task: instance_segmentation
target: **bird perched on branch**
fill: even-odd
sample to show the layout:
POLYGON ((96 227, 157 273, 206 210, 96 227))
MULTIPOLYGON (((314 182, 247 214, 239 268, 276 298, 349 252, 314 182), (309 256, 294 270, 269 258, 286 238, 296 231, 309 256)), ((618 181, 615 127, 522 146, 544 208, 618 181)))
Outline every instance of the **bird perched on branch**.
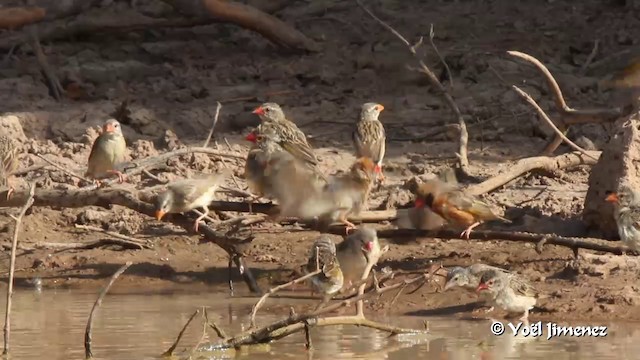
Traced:
POLYGON ((88 161, 88 169, 84 175, 98 181, 113 174, 117 175, 120 183, 125 180, 125 175, 115 168, 118 164, 124 161, 127 147, 125 139, 123 135, 120 123, 114 119, 109 119, 104 123, 102 133, 97 137, 92 146, 88 161))
POLYGON ((511 221, 494 213, 490 206, 474 196, 466 194, 457 186, 443 181, 439 179, 431 179, 418 186, 416 193, 415 207, 419 208, 428 207, 448 222, 455 225, 466 226, 467 228, 461 233, 461 237, 468 239, 472 229, 483 223, 484 221, 499 220, 511 223, 511 221))
POLYGON ((0 188, 7 188, 7 193, 6 197, 8 201, 15 189, 13 187, 10 183, 9 179, 11 175, 18 168, 18 161, 19 149, 14 142, 9 136, 2 134, 0 137, 0 188))
MULTIPOLYGON (((414 207, 416 206, 405 209, 398 209, 398 221, 397 223, 400 228, 407 228, 427 230, 433 230, 442 228, 447 223, 441 216, 437 214, 429 207, 414 207)), ((458 183, 455 172, 453 168, 445 168, 444 170, 437 174, 438 179, 448 184, 457 186, 458 183)), ((411 190, 415 193, 417 192, 417 188, 411 190)))
POLYGON ((199 208, 203 209, 204 213, 197 218, 194 223, 194 231, 198 232, 199 222, 207 216, 209 212, 208 206, 214 200, 216 192, 224 180, 231 171, 226 170, 220 174, 209 174, 190 179, 184 179, 172 182, 168 185, 166 190, 157 196, 155 203, 155 215, 157 220, 161 220, 166 213, 184 213, 199 208))
POLYGON ((252 147, 248 153, 244 170, 244 176, 251 191, 258 196, 270 198, 274 196, 273 189, 271 183, 271 177, 267 175, 269 171, 268 166, 270 162, 284 162, 285 158, 294 159, 291 155, 283 150, 269 135, 259 135, 255 129, 247 135, 245 139, 253 143, 252 147))
POLYGON ((524 322, 528 321, 528 315, 530 310, 536 305, 539 294, 537 290, 523 278, 516 274, 498 271, 490 270, 483 274, 477 287, 477 292, 487 292, 492 304, 510 313, 524 313, 520 320, 524 322))
POLYGON ((341 267, 345 282, 350 286, 354 283, 360 281, 367 265, 370 254, 379 252, 381 251, 376 229, 368 227, 362 226, 345 238, 341 243, 337 245, 337 257, 341 267))
MULTIPOLYGON (((456 287, 460 287, 472 293, 476 294, 476 290, 483 275, 489 271, 509 273, 509 271, 496 267, 479 263, 477 263, 467 267, 459 267, 457 266, 452 268, 448 271, 445 285, 443 290, 446 291, 456 287)), ((490 298, 487 292, 480 293, 483 300, 490 303, 490 298)), ((494 310, 492 306, 488 311, 494 310)))
POLYGON ((279 201, 282 216, 297 217, 303 219, 318 219, 321 231, 327 228, 333 221, 339 221, 347 226, 346 232, 357 227, 346 218, 352 214, 358 214, 366 205, 373 181, 375 165, 370 158, 361 158, 356 160, 348 172, 330 177, 324 185, 299 169, 295 171, 282 171, 278 172, 279 179, 273 182, 278 187, 279 201))
POLYGON ((357 157, 370 157, 375 163, 379 181, 384 181, 384 176, 382 170, 382 164, 385 153, 386 145, 386 137, 385 130, 382 123, 378 119, 380 114, 384 109, 383 105, 375 103, 364 103, 362 107, 359 119, 352 135, 353 140, 357 157))
POLYGON ((342 288, 344 281, 343 274, 337 257, 336 246, 330 237, 326 235, 321 235, 313 244, 310 250, 308 262, 305 268, 306 273, 311 273, 320 270, 319 274, 313 276, 310 280, 312 287, 323 295, 323 300, 319 306, 321 306, 330 300, 332 296, 342 288))
POLYGON ((258 115, 262 121, 258 128, 258 133, 268 133, 277 135, 277 139, 280 146, 297 158, 312 166, 316 166, 319 162, 311 147, 308 143, 307 139, 304 133, 299 129, 295 123, 287 119, 283 111, 279 105, 275 103, 264 103, 252 112, 258 115))
POLYGON ((640 194, 629 186, 622 184, 619 188, 618 192, 607 191, 605 200, 614 204, 614 217, 616 221, 619 235, 622 241, 631 249, 635 251, 640 251, 640 194))

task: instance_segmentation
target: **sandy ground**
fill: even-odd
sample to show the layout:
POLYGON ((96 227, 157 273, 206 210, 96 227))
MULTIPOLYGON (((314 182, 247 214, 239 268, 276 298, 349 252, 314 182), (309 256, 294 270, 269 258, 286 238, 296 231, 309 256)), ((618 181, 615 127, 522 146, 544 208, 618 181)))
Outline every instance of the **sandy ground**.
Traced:
MULTIPOLYGON (((22 168, 43 163, 33 153, 39 153, 77 173, 83 173, 95 128, 118 108, 125 96, 131 99, 122 124, 133 160, 170 150, 178 144, 195 145, 203 143, 218 101, 224 102, 214 141, 220 149, 246 154, 248 147, 242 137, 257 120, 249 111, 265 100, 278 102, 310 137, 328 172, 346 169, 354 158, 349 133, 362 102, 375 101, 386 106, 381 118, 388 131, 386 170, 388 185, 376 192, 371 207, 380 209, 406 205, 410 200, 403 184, 415 177, 422 177, 452 165, 456 144, 446 131, 427 137, 421 136, 453 118, 421 74, 406 67, 415 65, 406 48, 354 5, 319 13, 301 1, 277 15, 323 44, 324 52, 310 55, 284 54, 256 34, 226 24, 190 29, 144 31, 44 44, 48 57, 64 78, 77 80, 84 89, 79 99, 57 103, 49 96, 33 56, 20 48, 0 70, 0 102, 3 112, 18 114, 24 130, 22 168)), ((601 1, 568 2, 442 1, 426 4, 391 1, 370 1, 370 7, 411 39, 428 34, 431 22, 435 27, 435 41, 450 67, 453 81, 446 81, 471 128, 469 152, 473 174, 483 179, 505 170, 516 159, 535 155, 543 148, 550 131, 538 121, 530 108, 509 87, 518 83, 548 110, 554 106, 542 77, 530 66, 507 57, 504 52, 513 49, 532 54, 551 68, 572 107, 610 105, 612 94, 598 85, 611 74, 576 76, 598 38, 600 42, 596 61, 636 44, 640 21, 636 12, 601 1)), ((223 250, 171 226, 116 206, 113 210, 94 207, 82 209, 35 208, 25 219, 21 243, 26 247, 45 247, 20 253, 17 262, 17 285, 29 286, 39 276, 44 287, 100 287, 119 265, 130 259, 134 264, 116 287, 133 291, 212 286, 212 291, 226 291, 227 257, 223 250), (99 239, 105 235, 74 229, 74 223, 97 226, 152 241, 154 249, 122 250, 117 247, 62 251, 45 248, 47 243, 75 243, 99 239)), ((637 259, 582 251, 577 261, 568 249, 548 245, 539 255, 533 245, 498 240, 483 242, 424 238, 391 245, 379 266, 410 272, 422 271, 434 261, 449 266, 483 262, 523 273, 546 297, 532 318, 576 320, 640 320, 637 259)), ((576 235, 587 234, 580 220, 589 167, 553 173, 537 172, 521 178, 486 196, 486 200, 503 208, 514 223, 508 229, 576 235)), ((318 233, 261 225, 253 229, 256 238, 246 260, 264 287, 291 279, 318 233)), ((464 291, 437 292, 433 284, 389 304, 392 294, 372 301, 368 305, 399 314, 469 316, 474 299, 464 291)), ((178 158, 152 173, 164 180, 221 168, 220 159, 200 154, 178 158)), ((27 179, 45 187, 75 187, 78 181, 61 172, 39 170, 15 181, 24 188, 27 179)), ((608 139, 608 128, 599 124, 573 127, 568 136, 601 147, 608 139)), ((11 238, 13 209, 0 209, 0 239, 6 246, 11 238)), ((430 46, 424 46, 427 61, 438 74, 445 72, 430 46)), ((157 185, 151 178, 134 177, 131 182, 139 187, 157 185)), ((8 250, 1 255, 1 271, 8 269, 8 250)), ((226 160, 241 176, 243 162, 226 160)), ((236 273, 236 291, 246 291, 236 273)))

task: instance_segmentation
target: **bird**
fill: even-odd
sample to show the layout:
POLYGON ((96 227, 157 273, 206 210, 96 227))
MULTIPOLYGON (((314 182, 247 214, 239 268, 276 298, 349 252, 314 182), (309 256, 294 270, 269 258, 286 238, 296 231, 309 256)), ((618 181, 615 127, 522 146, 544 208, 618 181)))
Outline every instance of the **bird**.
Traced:
POLYGON ((267 135, 259 135, 255 130, 246 135, 246 140, 253 143, 252 147, 249 151, 246 160, 244 170, 244 177, 248 184, 249 188, 252 192, 260 197, 273 197, 272 187, 270 185, 270 177, 266 175, 268 163, 275 157, 282 157, 291 156, 287 153, 274 141, 267 135))
POLYGON ((500 308, 510 313, 524 313, 520 320, 524 322, 528 321, 529 311, 536 305, 539 294, 537 290, 527 281, 515 273, 510 273, 492 270, 484 272, 476 289, 477 292, 487 292, 490 299, 491 304, 500 308))
POLYGON ((13 172, 17 170, 18 164, 19 149, 11 138, 7 135, 2 134, 0 137, 0 188, 8 187, 6 198, 8 201, 15 189, 10 184, 9 179, 13 172))
POLYGON ((419 208, 428 207, 448 222, 457 225, 466 226, 466 229, 461 233, 461 237, 468 239, 472 230, 485 221, 498 220, 510 223, 511 221, 494 213, 489 205, 481 201, 476 197, 463 192, 460 187, 451 183, 447 183, 437 178, 429 180, 418 186, 416 193, 416 197, 414 207, 419 208))
MULTIPOLYGON (((445 285, 443 291, 449 290, 455 287, 460 287, 474 294, 482 277, 486 272, 491 271, 508 273, 509 271, 504 269, 480 263, 476 263, 466 267, 455 266, 448 271, 445 285)), ((490 300, 486 295, 480 297, 486 301, 490 300)), ((487 311, 492 311, 494 307, 492 307, 487 311)), ((480 293, 484 295, 488 293, 480 293)))
POLYGON ((295 123, 287 119, 281 107, 275 103, 264 103, 252 112, 258 115, 262 122, 257 128, 258 132, 263 133, 273 133, 277 135, 279 143, 283 148, 297 158, 312 166, 316 166, 319 162, 304 133, 299 129, 295 123))
POLYGON ((124 182, 126 176, 120 171, 115 169, 118 164, 124 161, 127 146, 122 131, 120 123, 114 119, 109 119, 104 123, 101 134, 97 137, 92 146, 88 161, 88 168, 84 176, 94 179, 98 184, 100 179, 104 178, 112 174, 116 174, 120 182, 124 182))
POLYGON ((617 226, 619 235, 624 244, 634 251, 640 251, 640 194, 629 186, 622 184, 619 188, 619 192, 607 191, 605 201, 610 202, 614 204, 614 216, 617 226))
POLYGON ((197 232, 199 227, 199 222, 207 216, 209 212, 208 205, 212 202, 219 187, 230 171, 227 170, 220 174, 208 174, 189 179, 183 179, 175 181, 167 185, 167 189, 156 197, 155 204, 155 217, 159 221, 168 213, 184 213, 199 208, 203 209, 204 213, 195 220, 193 229, 197 232))
POLYGON ((375 164, 371 159, 366 157, 357 159, 352 165, 349 171, 345 173, 331 176, 324 185, 299 169, 295 171, 280 171, 278 175, 279 179, 274 182, 279 189, 278 201, 281 209, 281 216, 296 217, 302 219, 317 219, 321 231, 325 231, 332 222, 338 221, 346 226, 346 234, 357 227, 346 218, 352 214, 358 214, 366 206, 373 180, 375 164))
POLYGON ((362 226, 337 245, 337 257, 344 277, 345 283, 349 283, 349 287, 354 283, 360 281, 369 260, 369 254, 380 252, 380 246, 376 230, 370 227, 362 226))
POLYGON ((310 250, 308 261, 304 270, 308 274, 320 270, 321 272, 313 276, 310 280, 312 287, 323 295, 323 299, 319 307, 329 301, 333 295, 342 289, 344 281, 343 273, 337 257, 336 246, 332 239, 327 235, 324 234, 315 240, 310 250))
POLYGON ((352 139, 354 144, 357 157, 370 157, 376 164, 376 172, 380 181, 384 183, 384 176, 382 170, 382 164, 385 153, 386 145, 386 134, 383 124, 378 120, 380 113, 384 110, 384 106, 377 103, 369 102, 362 105, 360 116, 352 135, 352 139))

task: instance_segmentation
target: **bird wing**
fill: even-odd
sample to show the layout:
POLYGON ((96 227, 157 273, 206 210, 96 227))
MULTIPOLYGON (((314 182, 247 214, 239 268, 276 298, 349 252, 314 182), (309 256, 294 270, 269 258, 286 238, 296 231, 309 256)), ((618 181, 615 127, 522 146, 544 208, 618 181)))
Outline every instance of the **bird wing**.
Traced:
POLYGON ((534 297, 538 297, 538 292, 529 282, 514 274, 510 274, 509 279, 510 283, 509 284, 516 294, 525 296, 534 297))
POLYGON ((486 203, 472 196, 465 194, 460 190, 455 190, 447 193, 447 203, 452 206, 460 210, 470 213, 475 219, 482 220, 499 220, 510 221, 500 216, 495 214, 490 206, 486 203))
POLYGON ((287 120, 287 121, 278 123, 280 126, 281 134, 281 141, 280 145, 286 150, 297 158, 313 165, 318 165, 318 160, 307 140, 305 134, 292 122, 287 120))
POLYGON ((327 235, 323 235, 315 241, 311 248, 307 265, 307 269, 308 273, 316 271, 317 267, 322 270, 322 274, 329 275, 333 271, 335 267, 339 267, 336 256, 336 247, 332 240, 327 235))
POLYGON ((359 157, 365 156, 370 158, 377 164, 381 163, 384 157, 386 149, 386 134, 383 126, 380 121, 359 121, 356 126, 356 130, 353 132, 352 137, 356 148, 356 152, 359 157))

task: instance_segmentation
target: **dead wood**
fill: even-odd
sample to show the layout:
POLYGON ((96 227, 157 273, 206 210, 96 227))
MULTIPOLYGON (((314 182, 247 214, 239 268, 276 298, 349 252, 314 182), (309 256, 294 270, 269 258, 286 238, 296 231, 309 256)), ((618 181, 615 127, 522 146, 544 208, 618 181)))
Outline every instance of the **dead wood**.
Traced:
POLYGON ((4 329, 4 338, 3 355, 8 355, 9 351, 10 332, 11 326, 10 320, 11 312, 13 289, 13 282, 15 270, 16 252, 20 228, 23 218, 28 210, 32 205, 34 201, 35 184, 31 184, 27 196, 17 217, 11 216, 15 221, 14 231, 12 241, 10 260, 10 264, 8 284, 6 300, 6 305, 4 329))
POLYGON ((151 248, 147 241, 140 240, 135 238, 118 233, 110 231, 97 227, 84 225, 80 225, 76 224, 74 228, 90 231, 100 232, 109 235, 115 239, 110 239, 116 244, 121 245, 127 247, 132 247, 140 249, 147 248, 147 249, 151 248))
POLYGON ((42 49, 37 32, 37 25, 33 25, 28 29, 29 35, 30 43, 39 65, 40 65, 41 71, 44 77, 51 96, 57 101, 61 101, 62 97, 65 92, 55 72, 48 62, 47 58, 42 49))
MULTIPOLYGON (((483 241, 492 240, 502 240, 534 243, 539 244, 537 251, 540 251, 542 246, 546 244, 561 246, 573 249, 573 250, 582 249, 611 253, 621 255, 626 251, 627 247, 614 246, 608 245, 611 241, 591 238, 563 237, 552 234, 541 234, 521 232, 491 231, 475 230, 471 233, 470 239, 483 241)), ((460 235, 459 231, 444 229, 435 231, 411 229, 384 229, 377 232, 379 237, 384 238, 411 238, 420 237, 450 239, 459 239, 460 235)), ((331 232, 338 233, 337 229, 331 229, 331 232)))
POLYGON ((371 17, 405 44, 410 53, 415 57, 419 65, 419 71, 426 75, 430 85, 441 95, 445 103, 452 111, 458 123, 459 131, 459 146, 457 155, 460 169, 464 175, 470 176, 469 168, 468 151, 468 133, 465 121, 457 104, 451 95, 438 79, 438 78, 417 53, 417 49, 423 42, 422 36, 417 43, 412 45, 407 39, 391 26, 379 18, 372 12, 364 6, 360 0, 356 0, 356 3, 371 17))
POLYGON ((195 310, 185 324, 179 333, 176 339, 170 348, 161 355, 164 357, 170 357, 174 354, 173 353, 177 347, 186 330, 195 317, 199 312, 199 310, 195 310))
POLYGON ((101 292, 95 302, 91 310, 87 323, 85 331, 84 337, 85 359, 92 359, 93 356, 91 348, 92 336, 92 327, 94 314, 97 309, 101 304, 104 298, 109 290, 121 274, 125 272, 133 263, 129 261, 119 268, 111 277, 105 288, 101 292))
MULTIPOLYGON (((90 206, 108 207, 112 204, 123 206, 151 217, 155 216, 154 206, 139 199, 144 193, 129 190, 124 188, 102 188, 100 189, 89 189, 43 190, 36 191, 34 197, 34 206, 42 207, 75 208, 90 206)), ((244 264, 242 256, 246 248, 254 237, 243 238, 228 236, 222 231, 214 230, 206 225, 201 225, 198 232, 203 235, 205 240, 212 242, 224 249, 232 258, 252 292, 261 293, 252 273, 244 264)), ((188 231, 192 231, 194 218, 186 214, 172 214, 164 219, 188 231)), ((10 200, 0 196, 0 207, 16 207, 25 202, 29 195, 24 191, 20 191, 13 194, 10 200)))
POLYGON ((468 193, 475 195, 481 195, 495 190, 503 186, 513 180, 534 170, 557 171, 555 170, 566 169, 582 165, 594 165, 601 153, 597 151, 586 152, 590 156, 586 156, 579 152, 573 152, 560 155, 553 157, 542 156, 526 158, 518 160, 515 164, 508 166, 507 170, 478 184, 472 185, 468 187, 468 193))
POLYGON ((45 18, 46 10, 40 7, 30 6, 28 7, 8 7, 0 8, 0 29, 14 30, 23 26, 37 22, 45 18))
MULTIPOLYGON (((517 57, 533 64, 542 74, 553 95, 556 109, 560 113, 560 117, 556 121, 555 125, 559 128, 561 132, 566 133, 571 125, 589 123, 597 123, 614 121, 622 115, 622 109, 618 108, 606 109, 586 109, 580 110, 574 109, 568 106, 565 101, 560 88, 556 80, 546 66, 533 56, 517 51, 508 51, 507 53, 512 56, 517 57)), ((543 150, 542 155, 551 155, 564 140, 557 134, 554 139, 543 150)))

